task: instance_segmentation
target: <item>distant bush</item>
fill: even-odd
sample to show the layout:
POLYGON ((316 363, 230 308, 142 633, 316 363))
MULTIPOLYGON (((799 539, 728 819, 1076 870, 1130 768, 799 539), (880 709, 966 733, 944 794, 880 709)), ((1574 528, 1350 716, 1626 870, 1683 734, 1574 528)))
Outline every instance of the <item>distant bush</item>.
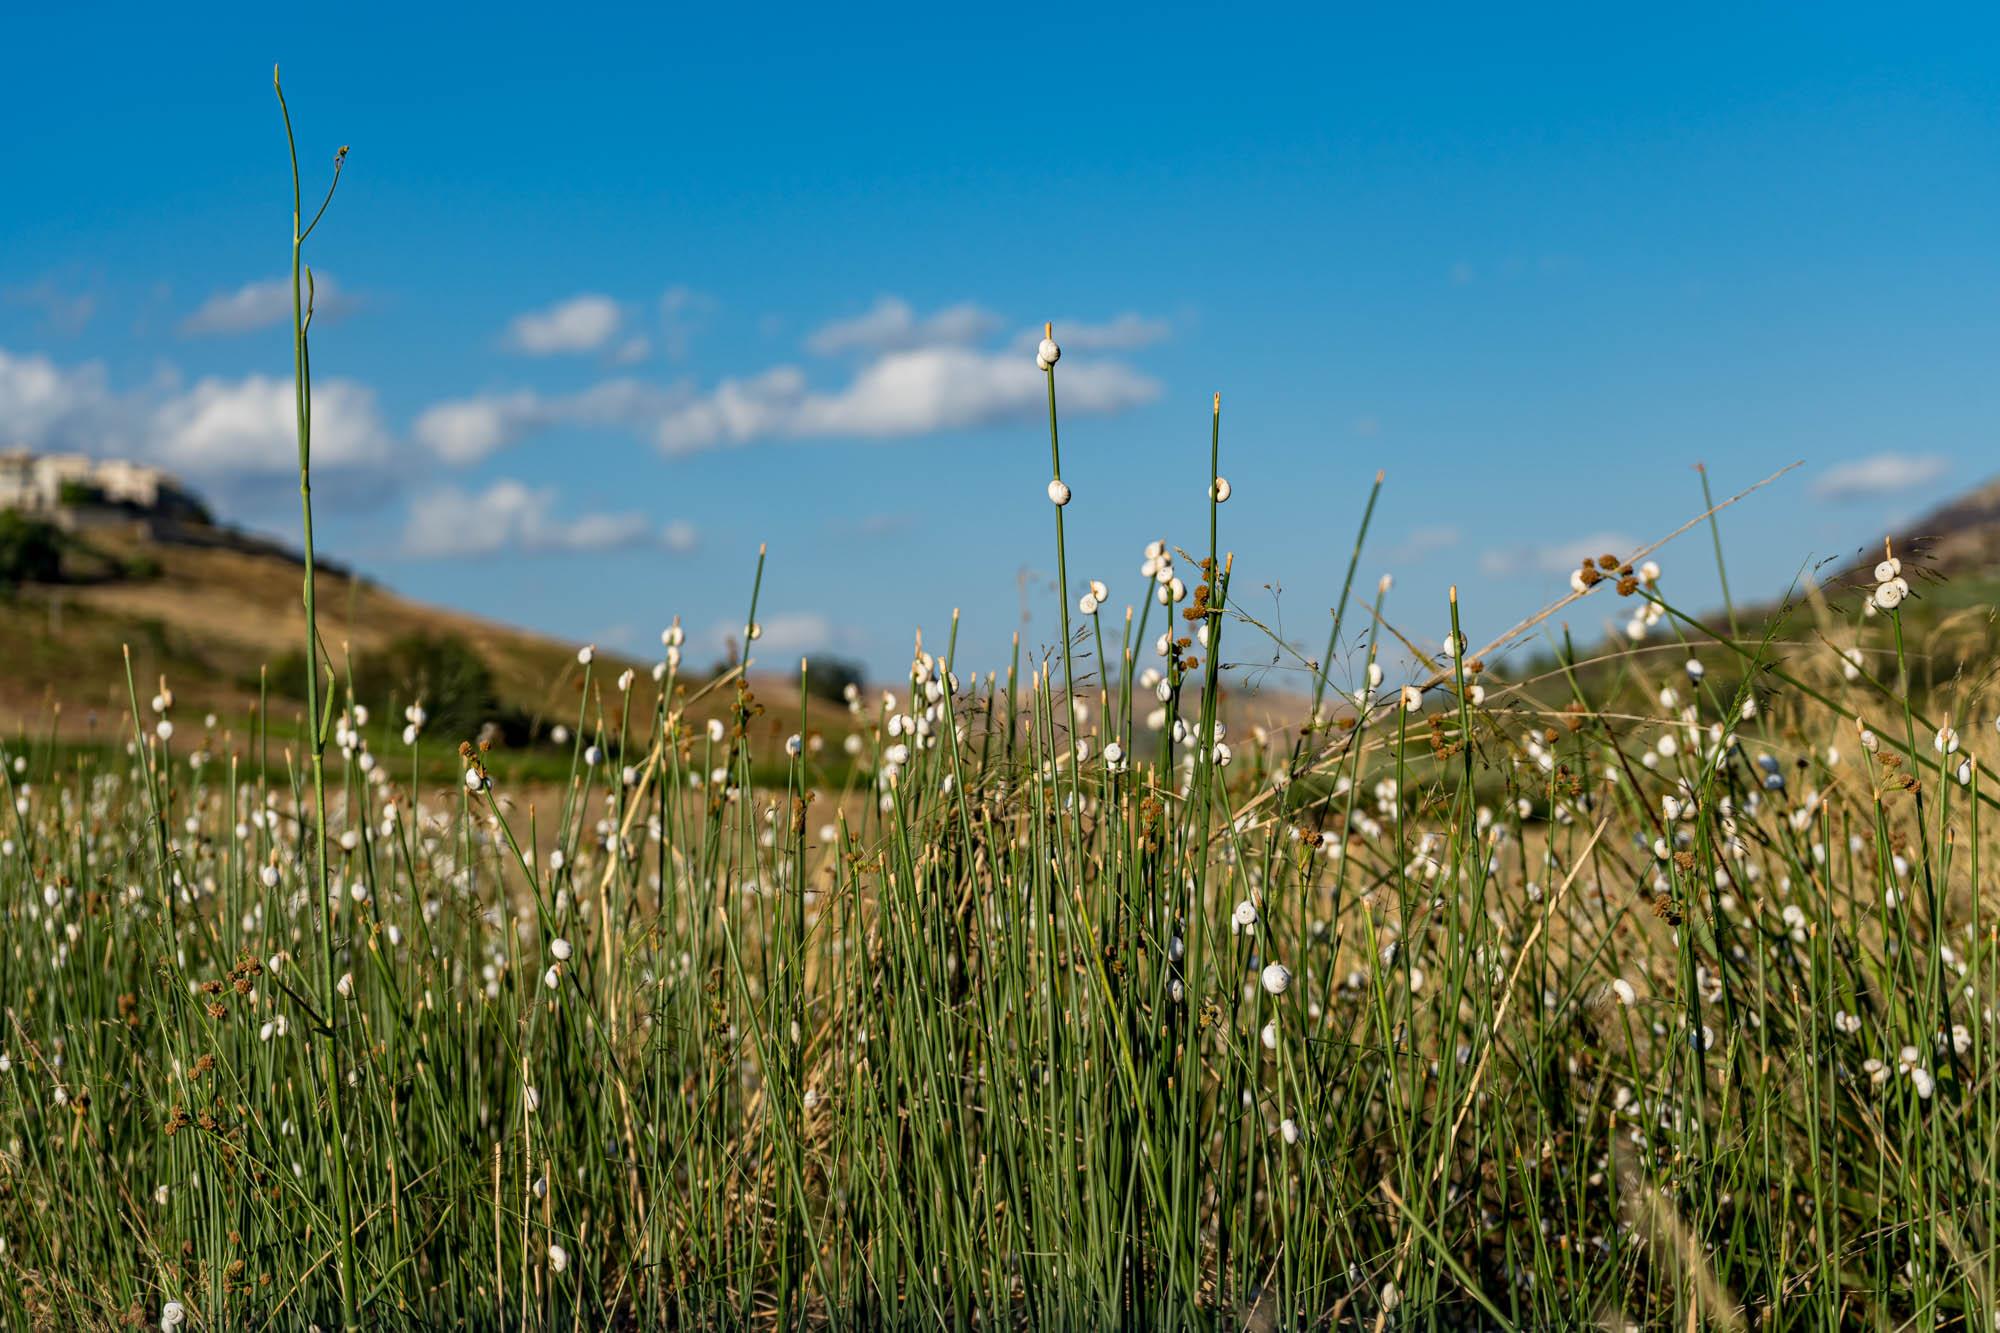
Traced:
POLYGON ((503 733, 507 731, 491 669, 470 644, 455 635, 416 633, 398 637, 386 649, 361 664, 356 692, 378 709, 420 701, 428 714, 427 732, 434 737, 455 742, 475 737, 484 722, 501 720, 503 733))
MULTIPOLYGON (((356 657, 353 682, 356 698, 374 713, 377 720, 401 725, 401 708, 420 701, 427 714, 425 733, 435 740, 453 743, 478 737, 487 723, 494 724, 505 741, 518 742, 528 733, 527 720, 501 703, 490 667, 471 645, 456 635, 415 632, 399 637, 378 651, 356 657)), ((305 660, 302 650, 291 650, 269 667, 270 688, 288 698, 305 698, 305 660)), ((344 679, 335 688, 345 690, 344 679)))
POLYGON ((845 703, 844 691, 851 685, 858 687, 866 683, 863 669, 856 663, 842 658, 829 656, 810 658, 805 687, 811 696, 835 703, 845 703))
POLYGON ((53 582, 60 579, 62 572, 63 537, 59 530, 50 524, 10 510, 0 512, 0 586, 13 587, 25 582, 53 582))

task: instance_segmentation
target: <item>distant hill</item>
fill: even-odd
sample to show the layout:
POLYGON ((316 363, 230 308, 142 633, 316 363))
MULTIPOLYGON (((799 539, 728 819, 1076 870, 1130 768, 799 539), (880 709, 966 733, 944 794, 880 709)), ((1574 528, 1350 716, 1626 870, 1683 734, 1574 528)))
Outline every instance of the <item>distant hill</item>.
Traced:
MULTIPOLYGON (((182 719, 213 712, 239 725, 257 703, 259 668, 270 668, 274 723, 297 718, 303 621, 299 557, 279 544, 218 525, 153 516, 139 522, 97 522, 60 532, 60 572, 11 582, 0 569, 0 731, 121 740, 129 726, 122 650, 129 644, 142 705, 166 676, 182 719)), ((319 592, 321 639, 337 664, 352 661, 365 698, 397 646, 414 638, 461 643, 491 674, 492 712, 537 735, 576 716, 577 645, 413 600, 322 561, 319 592)), ((2000 478, 1960 495, 1902 528, 1895 540, 1917 594, 1906 606, 1905 621, 1913 643, 1944 622, 1988 621, 2000 595, 2000 478)), ((1881 552, 1872 540, 1824 563, 1814 575, 1836 612, 1853 613, 1881 552)), ((1231 703, 1231 721, 1281 726, 1304 709, 1284 680, 1264 680, 1253 671, 1231 703)), ((796 730, 800 704, 795 682, 784 672, 759 672, 755 687, 772 730, 796 730)), ((1955 632, 1935 662, 1939 677, 2000 658, 2000 634, 1955 632)), ((607 652, 593 672, 611 710, 616 708, 613 682, 628 665, 639 672, 643 698, 650 701, 649 662, 624 661, 607 652)), ((840 705, 815 698, 809 726, 837 739, 852 721, 840 705)), ((1778 608, 1774 601, 1744 601, 1738 607, 1744 634, 1753 639, 1778 608)), ((729 701, 720 693, 690 710, 698 718, 717 714, 729 701)), ((1810 632, 1795 605, 1786 637, 1810 632)), ((1515 672, 1539 676, 1552 662, 1519 662, 1515 672)), ((682 678, 694 682, 710 663, 690 660, 682 678)), ((0 507, 0 526, 21 520, 0 507)), ((1718 607, 1707 618, 1713 626, 1725 623, 1718 607)))
POLYGON ((1898 545, 1918 553, 1926 565, 1946 574, 2000 574, 2000 478, 1996 478, 1936 508, 1906 528, 1898 545))
MULTIPOLYGON (((257 703, 259 668, 270 668, 273 725, 282 728, 300 715, 304 628, 300 560, 281 546, 218 527, 137 522, 61 533, 61 573, 0 588, 0 725, 9 734, 57 729, 64 737, 121 739, 130 727, 122 650, 130 645, 138 697, 146 705, 164 674, 175 695, 175 717, 196 720, 209 711, 239 726, 257 703)), ((520 740, 576 718, 580 675, 576 645, 404 598, 377 583, 321 565, 318 583, 320 637, 337 667, 352 661, 361 698, 382 697, 385 663, 404 669, 411 642, 462 644, 490 674, 491 712, 520 740)), ((610 726, 617 725, 616 678, 625 667, 636 668, 644 710, 651 708, 650 664, 601 653, 592 671, 610 726)), ((755 687, 771 726, 795 731, 800 708, 796 682, 760 672, 755 687)), ((836 737, 847 730, 845 709, 814 699, 812 721, 836 737)), ((690 710, 697 717, 711 716, 730 702, 726 690, 690 710)), ((712 663, 690 659, 681 675, 694 689, 712 663)), ((0 512, 0 524, 24 522, 22 516, 0 512)))
MULTIPOLYGON (((1914 594, 1902 604, 1901 619, 1911 682, 1921 702, 1934 690, 1983 680, 2000 665, 2000 478, 1968 491, 1888 533, 1865 534, 1855 547, 1819 561, 1794 588, 1778 588, 1745 576, 1753 572, 1731 566, 1739 640, 1752 649, 1769 633, 1776 656, 1829 666, 1834 646, 1853 644, 1883 554, 1882 537, 1889 536, 1914 594)), ((1671 635, 1655 630, 1635 656, 1622 635, 1613 635, 1607 647, 1579 637, 1577 677, 1587 698, 1604 699, 1621 686, 1636 691, 1631 706, 1642 713, 1660 680, 1679 680, 1682 654, 1671 635)), ((1573 694, 1551 651, 1540 645, 1502 668, 1508 679, 1533 682, 1527 692, 1548 707, 1566 707, 1573 694)), ((1743 665, 1732 653, 1703 644, 1699 633, 1689 632, 1694 654, 1707 667, 1710 688, 1734 689, 1743 665)), ((1709 628, 1727 633, 1729 620, 1718 605, 1695 613, 1709 628)), ((1884 651, 1885 640, 1878 636, 1874 651, 1884 651)))
MULTIPOLYGON (((1911 581, 1920 598, 1938 603, 1932 608, 1939 611, 1993 603, 1993 594, 2000 589, 2000 478, 1996 478, 1941 505, 1894 533, 1895 552, 1914 573, 1911 581)), ((1825 579, 1828 584, 1873 586, 1872 568, 1882 558, 1879 543, 1862 546, 1852 563, 1838 576, 1825 579)))
MULTIPOLYGON (((1874 570, 1883 557, 1882 538, 1889 537, 1915 595, 1904 607, 1906 634, 1917 637, 1942 620, 1969 609, 1992 608, 2000 597, 2000 477, 1953 498, 1891 531, 1869 535, 1853 550, 1824 560, 1811 573, 1823 596, 1839 611, 1852 612, 1875 585, 1874 570)), ((1740 614, 1762 619, 1776 613, 1775 603, 1759 602, 1740 614)))

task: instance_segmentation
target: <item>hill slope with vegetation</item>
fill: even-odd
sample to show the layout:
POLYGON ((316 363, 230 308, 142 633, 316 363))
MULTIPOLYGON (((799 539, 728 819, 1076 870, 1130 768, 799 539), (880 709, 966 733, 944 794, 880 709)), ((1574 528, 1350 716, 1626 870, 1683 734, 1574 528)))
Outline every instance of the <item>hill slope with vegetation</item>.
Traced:
MULTIPOLYGON (((9 513, 0 515, 0 730, 56 735, 67 741, 121 741, 132 727, 124 664, 129 647, 133 682, 142 706, 166 681, 183 716, 215 714, 221 726, 247 725, 264 696, 275 733, 296 734, 303 697, 301 566, 290 553, 256 540, 158 541, 138 527, 73 534, 9 513)), ((336 697, 352 692, 391 733, 401 728, 403 706, 421 701, 431 737, 451 743, 480 738, 513 747, 547 739, 560 724, 575 725, 582 674, 573 644, 402 597, 379 583, 321 565, 318 596, 320 636, 330 660, 345 673, 336 697)), ((796 729, 800 713, 797 681, 759 672, 756 689, 773 721, 796 729)), ((627 668, 645 691, 635 708, 651 709, 650 664, 599 652, 594 675, 600 705, 627 668)), ((842 664, 835 680, 817 683, 809 708, 813 723, 837 735, 847 717, 837 690, 855 674, 842 664)), ((688 714, 698 720, 723 714, 727 691, 700 694, 701 685, 730 668, 721 662, 690 664, 688 714)))

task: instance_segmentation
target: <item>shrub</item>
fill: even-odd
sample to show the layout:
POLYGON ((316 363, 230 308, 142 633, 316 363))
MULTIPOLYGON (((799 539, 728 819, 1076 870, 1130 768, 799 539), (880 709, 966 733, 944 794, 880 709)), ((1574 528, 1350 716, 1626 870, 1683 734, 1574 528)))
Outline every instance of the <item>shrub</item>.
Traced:
POLYGON ((431 735, 454 742, 475 737, 484 722, 495 719, 501 708, 491 669, 472 646, 457 635, 416 632, 399 637, 374 658, 357 667, 357 694, 376 710, 421 701, 429 716, 427 728, 431 735))
POLYGON ((806 679, 806 689, 810 695, 838 704, 846 702, 844 692, 850 685, 859 687, 866 683, 862 668, 858 664, 846 659, 830 656, 811 659, 806 679))
POLYGON ((63 541, 61 533, 49 523, 28 517, 13 511, 0 511, 0 586, 14 587, 24 582, 56 582, 61 576, 63 541))
MULTIPOLYGON (((378 652, 357 655, 353 666, 355 698, 383 720, 400 719, 402 707, 420 701, 428 714, 426 733, 452 743, 477 737, 484 722, 497 721, 505 738, 515 741, 526 728, 512 710, 502 708, 490 667, 471 645, 456 635, 415 632, 399 636, 378 652)), ((268 680, 273 692, 292 699, 305 698, 305 662, 302 650, 288 651, 269 667, 268 680)))

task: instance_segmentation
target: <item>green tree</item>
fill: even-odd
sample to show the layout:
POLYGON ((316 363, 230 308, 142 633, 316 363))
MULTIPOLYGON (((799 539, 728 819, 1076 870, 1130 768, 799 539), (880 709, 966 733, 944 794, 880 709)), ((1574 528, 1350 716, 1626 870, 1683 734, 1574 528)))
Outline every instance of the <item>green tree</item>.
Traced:
POLYGON ((427 732, 434 737, 455 741, 474 738, 482 723, 497 716, 501 708, 491 669, 468 642, 454 635, 416 632, 395 639, 371 662, 364 662, 357 679, 357 693, 377 708, 421 702, 428 715, 427 732))
POLYGON ((56 582, 61 576, 63 541, 60 532, 50 524, 10 511, 0 511, 0 586, 13 587, 25 582, 56 582))
POLYGON ((865 684, 863 669, 853 661, 833 656, 815 656, 810 659, 806 680, 806 688, 811 695, 837 704, 845 702, 845 689, 850 685, 859 687, 865 684))
MULTIPOLYGON (((491 669, 470 644, 455 635, 415 632, 398 637, 379 651, 356 657, 354 665, 354 696, 380 718, 400 723, 402 707, 420 701, 427 715, 425 731, 430 738, 455 742, 474 739, 485 721, 497 721, 510 741, 524 734, 525 723, 501 704, 491 669)), ((267 675, 272 689, 290 698, 304 699, 306 666, 303 651, 294 649, 272 664, 267 675)), ((344 693, 345 681, 335 681, 335 691, 344 693)))

